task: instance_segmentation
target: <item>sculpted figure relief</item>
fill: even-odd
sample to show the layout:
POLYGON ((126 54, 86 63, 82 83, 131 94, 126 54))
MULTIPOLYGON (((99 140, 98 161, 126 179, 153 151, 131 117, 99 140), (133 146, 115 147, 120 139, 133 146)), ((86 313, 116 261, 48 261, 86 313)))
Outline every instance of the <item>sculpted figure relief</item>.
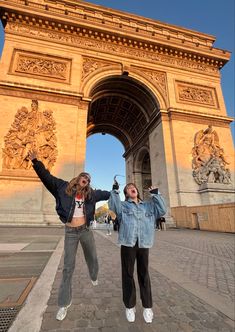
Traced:
POLYGON ((229 170, 226 166, 229 164, 226 160, 224 156, 224 150, 220 147, 218 134, 213 129, 210 124, 205 130, 201 130, 195 134, 194 142, 194 146, 192 150, 192 154, 193 158, 192 163, 193 172, 193 176, 195 180, 198 184, 207 183, 222 183, 227 184, 231 183, 231 175, 229 170))
POLYGON ((55 162, 57 154, 55 130, 56 128, 55 122, 53 118, 52 111, 48 110, 41 112, 38 108, 38 100, 32 100, 31 108, 30 112, 26 107, 23 107, 17 111, 14 121, 9 131, 5 137, 5 145, 3 149, 3 169, 31 169, 31 162, 28 157, 28 153, 33 147, 38 153, 38 155, 46 167, 50 170, 55 162))

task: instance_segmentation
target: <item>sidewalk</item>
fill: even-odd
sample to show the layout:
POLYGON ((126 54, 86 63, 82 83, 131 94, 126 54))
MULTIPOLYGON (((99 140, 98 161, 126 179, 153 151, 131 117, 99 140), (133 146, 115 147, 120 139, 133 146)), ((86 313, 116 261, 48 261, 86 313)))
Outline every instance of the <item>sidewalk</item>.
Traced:
MULTIPOLYGON (((1 227, 0 230, 0 332, 6 332, 12 321, 17 317, 26 309, 29 315, 31 308, 25 304, 25 299, 27 304, 31 296, 39 286, 43 279, 43 274, 44 276, 49 269, 51 278, 46 277, 44 282, 45 286, 40 291, 40 298, 49 286, 48 296, 50 295, 51 285, 54 280, 53 275, 53 269, 55 275, 63 250, 63 236, 64 232, 63 228, 33 227, 1 227), (53 257, 56 253, 58 257, 56 264, 52 265, 53 257)), ((42 301, 35 300, 41 307, 42 301)), ((36 308, 34 302, 32 308, 36 308)), ((40 321, 37 321, 40 329, 40 321)), ((38 320, 34 317, 34 322, 38 320)))
MULTIPOLYGON (((99 278, 99 285, 95 287, 90 282, 83 255, 80 246, 77 255, 77 262, 73 280, 73 302, 64 321, 60 322, 55 320, 55 316, 57 309, 57 296, 62 272, 63 258, 62 256, 55 276, 47 306, 44 310, 40 332, 48 331, 53 332, 57 331, 64 332, 135 332, 143 332, 147 331, 162 332, 213 332, 217 331, 226 332, 233 331, 234 323, 233 319, 234 305, 233 299, 234 293, 234 239, 232 234, 228 234, 185 230, 172 230, 156 232, 156 241, 150 255, 150 273, 154 305, 153 309, 155 317, 152 324, 145 324, 142 315, 142 309, 139 297, 139 289, 137 284, 137 310, 135 323, 128 323, 125 318, 121 289, 120 268, 120 248, 116 245, 117 239, 117 233, 113 232, 111 236, 106 236, 106 231, 98 230, 94 232, 96 241, 100 267, 99 278)), ((36 332, 36 330, 25 329, 14 324, 10 332, 36 332)), ((27 300, 23 309, 30 305, 27 300)), ((40 297, 35 300, 40 303, 40 297)), ((35 320, 38 312, 35 312, 35 320)), ((24 320, 28 317, 20 317, 24 320)))

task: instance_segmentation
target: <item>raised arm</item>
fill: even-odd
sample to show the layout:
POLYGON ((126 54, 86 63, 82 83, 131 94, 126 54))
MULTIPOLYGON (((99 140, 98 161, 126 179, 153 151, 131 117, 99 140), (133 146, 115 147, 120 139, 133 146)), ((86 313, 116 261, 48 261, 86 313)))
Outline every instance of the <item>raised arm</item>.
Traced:
POLYGON ((108 203, 109 209, 113 211, 116 215, 118 220, 120 221, 121 219, 122 210, 122 206, 120 198, 118 191, 119 190, 112 190, 110 193, 110 197, 108 201, 108 203))
POLYGON ((110 196, 110 192, 109 191, 101 190, 95 190, 95 198, 96 202, 102 201, 104 200, 108 200, 110 196))
POLYGON ((165 202, 160 192, 155 188, 151 188, 153 187, 149 188, 152 198, 150 202, 154 207, 154 210, 156 219, 157 219, 165 214, 167 210, 165 202))
POLYGON ((35 151, 30 151, 29 154, 29 159, 32 161, 33 167, 38 176, 47 189, 50 191, 53 196, 55 196, 59 187, 66 183, 67 182, 54 176, 50 174, 50 173, 45 167, 43 163, 37 159, 37 155, 35 151))

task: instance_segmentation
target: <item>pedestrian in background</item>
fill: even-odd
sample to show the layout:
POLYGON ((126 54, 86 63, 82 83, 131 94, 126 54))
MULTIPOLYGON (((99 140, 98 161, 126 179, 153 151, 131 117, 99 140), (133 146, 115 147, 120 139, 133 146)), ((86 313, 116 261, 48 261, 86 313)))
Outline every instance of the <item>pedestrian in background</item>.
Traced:
POLYGON ((156 227, 158 231, 165 230, 166 230, 165 218, 163 216, 159 218, 156 220, 156 227))
POLYGON ((111 235, 112 220, 111 216, 108 214, 106 217, 106 222, 107 234, 105 235, 111 235))

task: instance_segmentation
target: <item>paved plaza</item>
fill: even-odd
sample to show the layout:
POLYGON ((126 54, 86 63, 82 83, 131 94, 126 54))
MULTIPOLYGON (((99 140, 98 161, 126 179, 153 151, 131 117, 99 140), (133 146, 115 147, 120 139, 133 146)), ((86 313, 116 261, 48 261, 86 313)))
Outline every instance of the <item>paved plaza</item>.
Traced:
MULTIPOLYGON (((14 294, 24 289, 26 278, 36 279, 20 307, 18 314, 8 332, 42 332, 46 331, 73 332, 143 332, 147 331, 162 332, 210 332, 219 331, 223 332, 234 331, 234 235, 230 234, 199 231, 172 229, 165 231, 156 231, 156 239, 154 247, 150 250, 150 272, 154 305, 154 319, 152 324, 146 324, 143 318, 138 285, 137 290, 136 322, 128 323, 125 318, 124 307, 122 302, 120 261, 119 248, 117 244, 117 233, 113 231, 111 236, 107 236, 105 230, 94 230, 98 253, 100 270, 99 275, 99 285, 95 287, 91 284, 80 246, 77 255, 77 262, 73 280, 73 301, 65 320, 61 322, 54 320, 57 309, 57 295, 62 273, 63 259, 63 228, 1 228, 0 243, 0 254, 1 286, 6 279, 12 278, 10 286, 12 291, 7 300, 14 302, 14 294), (18 286, 14 282, 14 278, 21 281, 18 286)), ((0 289, 0 297, 1 303, 7 303, 6 298, 7 290, 3 285, 0 289)))

